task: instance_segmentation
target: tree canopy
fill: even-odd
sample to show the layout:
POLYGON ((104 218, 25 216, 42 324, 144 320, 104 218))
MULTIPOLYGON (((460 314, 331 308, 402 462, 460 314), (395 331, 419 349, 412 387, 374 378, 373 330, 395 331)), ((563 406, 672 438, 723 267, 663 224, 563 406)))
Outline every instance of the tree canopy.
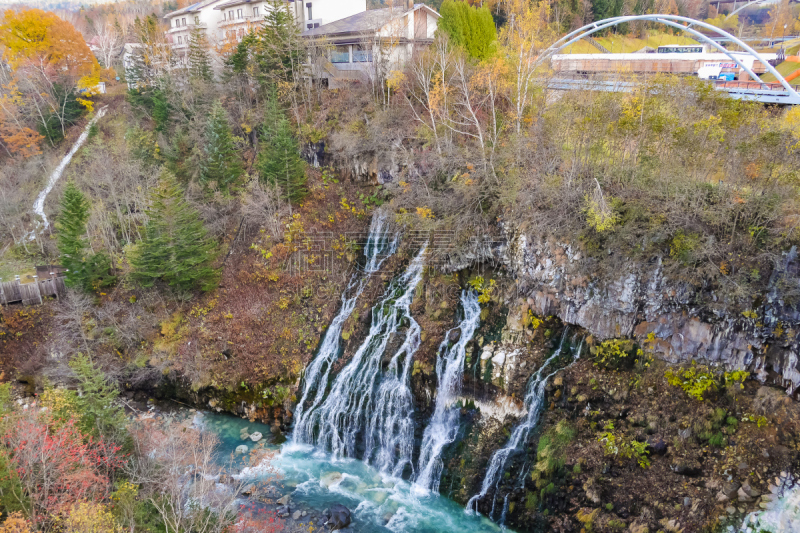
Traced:
POLYGON ((133 277, 146 287, 153 286, 155 282, 160 280, 177 289, 185 291, 194 289, 211 290, 216 284, 218 274, 211 264, 216 257, 214 241, 208 237, 207 231, 197 211, 186 202, 182 189, 173 175, 164 169, 160 176, 160 182, 153 195, 151 207, 148 211, 149 220, 146 225, 144 235, 138 250, 131 261, 133 268, 133 277))
POLYGON ((485 60, 494 53, 494 44, 497 38, 494 22, 490 10, 485 7, 474 7, 461 0, 446 0, 441 7, 441 18, 438 25, 438 30, 449 36, 452 43, 462 48, 472 57, 478 60, 485 60))

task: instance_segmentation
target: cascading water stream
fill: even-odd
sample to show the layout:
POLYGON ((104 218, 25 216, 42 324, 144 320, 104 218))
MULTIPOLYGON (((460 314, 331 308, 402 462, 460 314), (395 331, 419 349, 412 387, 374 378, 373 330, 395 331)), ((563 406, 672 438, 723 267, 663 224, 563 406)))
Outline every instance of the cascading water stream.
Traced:
POLYGON ((420 342, 420 328, 410 315, 409 309, 415 290, 422 277, 426 247, 423 247, 407 268, 404 274, 392 281, 379 302, 372 308, 372 320, 369 333, 350 361, 334 380, 329 394, 321 404, 313 406, 305 413, 301 432, 295 431, 295 441, 309 443, 332 453, 334 457, 356 457, 356 437, 363 431, 366 447, 365 460, 369 460, 373 455, 382 472, 397 473, 410 463, 413 435, 411 394, 408 385, 411 360, 420 342), (383 357, 389 342, 401 326, 408 324, 402 344, 392 358, 385 376, 381 370, 383 357))
POLYGON ((392 358, 378 389, 375 405, 365 438, 366 449, 364 461, 368 463, 374 462, 375 467, 384 472, 391 472, 393 476, 400 477, 405 467, 411 464, 413 451, 414 421, 412 416, 413 402, 409 381, 413 357, 421 343, 421 328, 411 315, 410 309, 413 293, 421 277, 421 268, 419 274, 414 273, 413 288, 410 281, 408 296, 398 300, 394 305, 400 315, 409 321, 409 327, 403 343, 392 358))
MULTIPOLYGON (((466 507, 467 512, 477 512, 477 503, 486 496, 491 488, 499 483, 508 458, 526 439, 539 420, 544 400, 545 387, 550 377, 559 370, 544 375, 544 371, 554 359, 560 356, 567 334, 566 327, 558 347, 554 353, 548 358, 531 378, 528 384, 524 403, 527 409, 527 414, 525 419, 515 427, 506 445, 501 449, 495 451, 490 460, 482 485, 480 492, 470 499, 466 507)), ((577 350, 575 358, 579 357, 582 346, 581 342, 581 347, 577 350)))
POLYGON ((378 210, 373 216, 364 252, 367 261, 364 270, 364 275, 355 274, 342 295, 342 306, 328 328, 315 358, 308 366, 305 371, 303 393, 295 414, 295 426, 293 438, 296 442, 309 442, 312 437, 311 432, 313 428, 309 415, 323 400, 331 369, 341 350, 340 342, 343 325, 351 315, 359 298, 366 286, 371 275, 379 269, 383 262, 397 250, 398 234, 392 235, 389 230, 388 214, 383 210, 378 210), (308 409, 303 408, 311 398, 311 403, 308 409))
POLYGON ((84 130, 75 142, 70 150, 62 159, 56 169, 52 172, 44 189, 40 192, 35 201, 33 207, 34 214, 38 215, 41 219, 41 223, 36 222, 37 227, 28 234, 27 239, 30 241, 35 239, 37 231, 43 231, 48 229, 50 224, 44 211, 44 202, 60 178, 73 157, 81 147, 87 140, 92 127, 97 121, 105 115, 108 106, 103 106, 86 126, 84 130))
POLYGON ((453 405, 460 394, 462 385, 467 343, 471 340, 480 322, 480 307, 477 294, 473 291, 462 291, 461 300, 464 315, 460 324, 446 333, 438 351, 436 370, 438 385, 435 408, 431 419, 424 432, 418 463, 418 475, 415 482, 417 488, 438 493, 440 480, 443 467, 441 455, 445 447, 455 441, 458 432, 459 416, 459 409, 453 405), (460 337, 456 343, 448 347, 451 331, 460 330, 460 337))

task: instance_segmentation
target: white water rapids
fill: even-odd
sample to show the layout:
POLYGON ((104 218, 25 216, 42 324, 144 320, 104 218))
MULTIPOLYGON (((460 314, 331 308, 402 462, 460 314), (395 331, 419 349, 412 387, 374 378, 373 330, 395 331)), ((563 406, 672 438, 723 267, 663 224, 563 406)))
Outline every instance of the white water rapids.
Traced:
POLYGON ((28 241, 36 239, 37 230, 44 231, 49 228, 49 221, 44 211, 44 203, 47 197, 61 177, 66 168, 75 154, 87 140, 91 128, 98 120, 104 116, 107 110, 107 105, 97 111, 97 113, 90 121, 70 150, 64 157, 56 168, 51 174, 45 187, 39 194, 33 205, 33 212, 43 220, 40 225, 37 220, 37 227, 32 230, 28 235, 28 241))
POLYGON ((464 316, 460 324, 446 333, 437 353, 436 373, 438 380, 436 401, 433 415, 424 432, 418 463, 418 475, 415 482, 417 488, 438 493, 440 480, 443 467, 441 456, 445 447, 455 441, 458 431, 460 410, 454 406, 461 392, 467 343, 471 340, 480 323, 480 306, 477 295, 474 291, 462 291, 461 302, 464 316), (456 343, 448 347, 450 335, 453 330, 460 330, 460 337, 456 343))

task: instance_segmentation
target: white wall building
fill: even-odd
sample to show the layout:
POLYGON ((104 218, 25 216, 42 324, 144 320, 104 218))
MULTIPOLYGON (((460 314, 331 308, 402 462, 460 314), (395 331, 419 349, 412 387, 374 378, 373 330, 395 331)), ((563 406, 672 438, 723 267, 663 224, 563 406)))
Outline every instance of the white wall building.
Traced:
MULTIPOLYGON (((191 30, 199 28, 205 31, 207 37, 212 44, 235 38, 240 39, 252 25, 260 24, 270 7, 268 3, 262 0, 202 0, 185 8, 167 14, 163 18, 169 22, 169 28, 166 33, 168 41, 179 51, 187 49, 191 30)), ((312 29, 366 11, 366 0, 314 0, 308 1, 292 0, 287 2, 289 9, 302 29, 312 29)))
POLYGON ((439 13, 424 4, 415 4, 410 0, 405 6, 371 10, 303 31, 303 37, 320 39, 332 46, 329 61, 325 61, 315 69, 315 77, 327 79, 329 88, 341 87, 346 80, 369 80, 388 70, 398 70, 408 61, 419 47, 427 46, 432 42, 438 26, 439 13))

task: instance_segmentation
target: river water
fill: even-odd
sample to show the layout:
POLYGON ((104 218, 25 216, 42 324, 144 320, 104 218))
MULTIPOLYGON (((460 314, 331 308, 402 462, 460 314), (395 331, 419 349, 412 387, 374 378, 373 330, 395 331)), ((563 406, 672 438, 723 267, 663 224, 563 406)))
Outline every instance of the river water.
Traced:
MULTIPOLYGON (((266 446, 280 452, 270 461, 270 466, 280 473, 281 494, 291 494, 292 510, 305 510, 315 515, 337 502, 351 509, 353 522, 348 530, 360 533, 439 533, 448 532, 471 533, 489 533, 503 531, 501 527, 484 517, 467 515, 463 507, 443 496, 418 494, 410 482, 382 474, 374 468, 357 459, 333 459, 330 454, 320 452, 309 445, 288 444, 266 446)), ((270 426, 254 423, 225 414, 204 413, 195 420, 202 420, 203 429, 216 433, 220 440, 219 457, 224 460, 235 454, 236 447, 245 443, 252 449, 253 443, 240 437, 243 427, 250 433, 257 431, 266 436, 270 436, 270 426)), ((241 469, 243 480, 256 479, 264 475, 264 470, 258 467, 247 467, 239 455, 233 466, 241 469)))

